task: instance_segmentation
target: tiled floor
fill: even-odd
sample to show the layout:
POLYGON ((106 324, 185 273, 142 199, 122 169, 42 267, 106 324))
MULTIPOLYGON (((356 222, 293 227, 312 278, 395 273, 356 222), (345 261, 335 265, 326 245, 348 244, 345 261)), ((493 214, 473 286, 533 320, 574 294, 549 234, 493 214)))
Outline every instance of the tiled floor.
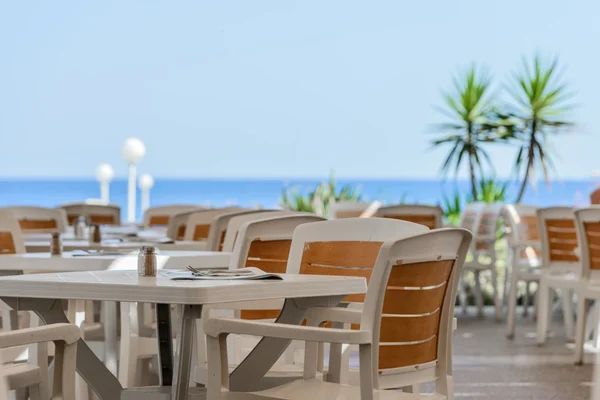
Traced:
POLYGON ((454 356, 455 398, 468 400, 483 399, 525 400, 572 400, 589 399, 593 357, 587 356, 585 366, 575 366, 572 359, 573 350, 567 346, 560 318, 556 316, 552 326, 552 335, 545 346, 539 348, 535 343, 535 324, 531 318, 518 320, 516 338, 512 341, 506 340, 506 323, 495 323, 490 315, 483 320, 470 316, 464 317, 459 314, 458 329, 455 333, 454 356))

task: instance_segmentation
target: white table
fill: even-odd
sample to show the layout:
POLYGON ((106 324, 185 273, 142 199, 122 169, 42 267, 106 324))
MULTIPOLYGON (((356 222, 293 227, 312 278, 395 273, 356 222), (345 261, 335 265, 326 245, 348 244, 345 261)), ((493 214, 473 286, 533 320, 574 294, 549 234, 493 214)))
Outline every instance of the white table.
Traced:
MULTIPOLYGON (((336 306, 346 295, 365 293, 367 288, 365 278, 333 276, 283 275, 283 281, 173 281, 159 274, 156 278, 138 277, 136 271, 97 271, 0 277, 0 298, 16 310, 28 310, 36 312, 46 324, 68 322, 61 303, 60 299, 80 299, 113 302, 137 302, 156 303, 160 374, 161 388, 137 388, 129 394, 135 396, 142 391, 141 398, 184 400, 188 398, 192 353, 196 319, 200 318, 203 305, 209 304, 286 298, 285 303, 277 322, 298 325, 303 321, 307 308, 319 306, 336 306), (182 314, 177 342, 178 356, 174 366, 170 321, 170 304, 181 304, 182 314), (149 392, 154 393, 153 397, 145 397, 149 392)), ((264 337, 246 359, 232 372, 230 383, 232 389, 238 391, 252 390, 262 379, 291 341, 264 337)), ((77 370, 102 400, 119 400, 124 391, 117 379, 94 354, 81 339, 78 344, 77 370)))
MULTIPOLYGON (((152 241, 142 241, 138 240, 134 241, 108 239, 98 244, 91 243, 87 240, 67 240, 63 241, 63 251, 99 249, 126 251, 132 251, 140 249, 143 246, 154 246, 160 250, 173 251, 202 251, 206 249, 206 241, 178 241, 165 243, 152 241)), ((48 252, 50 247, 50 240, 34 240, 26 239, 25 244, 26 250, 31 253, 40 252, 48 252)))

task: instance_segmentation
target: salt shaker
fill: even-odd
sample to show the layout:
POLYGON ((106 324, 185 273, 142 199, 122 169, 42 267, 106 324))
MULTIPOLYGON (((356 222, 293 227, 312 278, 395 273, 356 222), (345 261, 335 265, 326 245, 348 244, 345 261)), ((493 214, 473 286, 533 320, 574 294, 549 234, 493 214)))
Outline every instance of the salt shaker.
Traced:
POLYGON ((84 238, 85 234, 85 231, 87 227, 86 221, 84 216, 79 216, 76 221, 75 225, 74 226, 74 232, 75 238, 80 239, 84 238))
POLYGON ((155 277, 157 274, 157 253, 155 247, 151 246, 143 246, 140 250, 138 256, 138 275, 148 277, 155 277))
POLYGON ((97 244, 101 243, 101 235, 100 226, 96 224, 91 226, 90 227, 89 239, 90 243, 97 244))
POLYGON ((62 240, 61 236, 59 232, 53 232, 51 238, 50 247, 50 251, 51 255, 61 255, 63 250, 62 240))

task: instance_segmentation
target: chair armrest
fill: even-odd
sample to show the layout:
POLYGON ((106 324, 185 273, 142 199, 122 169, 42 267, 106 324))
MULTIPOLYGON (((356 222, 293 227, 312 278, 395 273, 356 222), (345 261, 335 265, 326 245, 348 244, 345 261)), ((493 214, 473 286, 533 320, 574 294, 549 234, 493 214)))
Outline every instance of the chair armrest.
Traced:
POLYGON ((313 325, 317 325, 323 322, 329 321, 334 322, 339 322, 355 324, 360 324, 360 322, 362 311, 357 309, 351 309, 336 307, 316 307, 307 310, 306 317, 309 323, 316 323, 313 325))
POLYGON ((0 348, 5 348, 44 342, 59 341, 66 343, 68 345, 74 343, 79 340, 81 335, 80 330, 77 326, 70 324, 61 323, 54 324, 0 333, 0 348))
POLYGON ((204 323, 204 330, 205 334, 213 337, 218 337, 223 334, 227 334, 231 333, 265 337, 269 337, 293 340, 299 340, 313 342, 322 342, 348 344, 367 344, 372 342, 372 332, 364 330, 353 330, 302 326, 276 323, 224 318, 209 318, 204 323))

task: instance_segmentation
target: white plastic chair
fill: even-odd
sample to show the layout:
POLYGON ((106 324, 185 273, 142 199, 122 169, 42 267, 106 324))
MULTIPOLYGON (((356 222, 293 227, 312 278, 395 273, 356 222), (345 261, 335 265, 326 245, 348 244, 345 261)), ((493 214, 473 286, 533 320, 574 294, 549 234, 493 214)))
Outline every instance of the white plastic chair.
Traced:
POLYGON ((168 226, 171 218, 178 214, 202 210, 206 208, 199 205, 165 205, 163 206, 157 206, 148 208, 144 213, 143 221, 143 225, 145 229, 155 226, 168 226))
POLYGON ((221 209, 216 209, 194 212, 188 215, 185 225, 185 230, 183 240, 188 241, 197 241, 206 240, 209 238, 209 234, 214 217, 224 214, 232 212, 232 210, 238 211, 249 210, 244 208, 223 208, 221 209))
POLYGON ((553 291, 559 291, 563 306, 563 314, 567 339, 571 340, 574 335, 574 328, 572 302, 573 291, 579 286, 581 274, 581 263, 575 251, 578 245, 578 241, 575 220, 574 209, 569 207, 551 207, 538 210, 538 228, 540 233, 542 245, 542 265, 538 293, 537 344, 541 345, 545 343, 552 307, 553 291))
POLYGON ((120 206, 113 204, 100 205, 98 204, 76 203, 71 203, 69 204, 62 205, 57 208, 65 210, 67 214, 67 218, 69 225, 73 225, 79 216, 83 216, 87 219, 88 223, 103 225, 121 225, 120 206))
MULTIPOLYGON (((207 339, 208 365, 212 372, 207 389, 207 400, 227 399, 229 390, 226 337, 232 333, 306 341, 306 347, 303 379, 258 392, 248 393, 235 392, 236 399, 359 399, 363 400, 382 399, 453 399, 451 356, 451 338, 454 306, 457 285, 471 237, 470 233, 461 229, 445 229, 420 234, 415 236, 383 243, 377 253, 377 260, 372 270, 363 311, 336 308, 310 309, 309 313, 313 319, 318 316, 321 321, 356 322, 356 315, 360 316, 360 327, 356 330, 278 324, 269 322, 221 318, 209 318, 204 325, 207 339), (360 387, 340 384, 339 378, 328 374, 329 382, 317 380, 317 342, 331 342, 332 358, 337 357, 335 348, 347 344, 359 345, 360 387), (383 376, 389 371, 406 374, 406 383, 421 378, 428 369, 432 371, 427 378, 437 378, 435 396, 395 392, 381 392, 380 385, 383 376), (417 326, 424 329, 410 329, 417 326)), ((311 269, 312 260, 319 252, 320 245, 310 246, 304 251, 298 248, 295 234, 290 263, 297 258, 303 261, 302 268, 311 269), (307 253, 296 258, 296 252, 307 253)), ((348 268, 359 260, 346 259, 348 268)), ((330 370, 336 361, 330 360, 330 370)))
MULTIPOLYGON (((19 346, 26 346, 35 344, 41 347, 47 347, 49 342, 53 342, 55 347, 54 356, 54 369, 51 399, 75 400, 76 357, 77 343, 80 337, 80 332, 78 327, 68 324, 53 324, 49 325, 29 328, 7 332, 0 332, 0 349, 4 349, 19 346)), ((17 390, 28 389, 31 400, 46 400, 50 394, 47 383, 47 352, 46 359, 39 362, 45 363, 45 367, 41 367, 27 363, 3 364, 0 368, 0 377, 6 380, 6 390, 17 390)))
POLYGON ((597 329, 598 320, 597 317, 591 320, 588 318, 592 301, 596 301, 596 308, 598 307, 600 296, 600 207, 594 207, 592 208, 582 209, 575 211, 579 252, 581 256, 581 282, 576 292, 578 301, 577 308, 577 316, 575 362, 577 364, 583 364, 584 346, 588 334, 592 329, 586 330, 586 325, 595 324, 594 329, 597 329))
POLYGON ((7 207, 6 209, 10 210, 18 221, 21 229, 24 233, 45 232, 58 232, 62 233, 66 232, 67 224, 67 215, 65 211, 61 209, 27 206, 17 206, 13 207, 7 207))
POLYGON ((427 226, 430 229, 437 229, 442 227, 443 221, 443 210, 438 206, 400 204, 402 205, 382 206, 375 212, 374 217, 390 218, 403 220, 420 224, 427 226))
MULTIPOLYGON (((341 202, 335 202, 329 205, 329 211, 332 218, 336 219, 351 218, 355 218, 359 217, 366 211, 373 206, 374 202, 362 201, 343 201, 341 202)), ((377 207, 381 204, 376 203, 377 207)))
MULTIPOLYGON (((514 204, 509 204, 504 206, 502 213, 505 225, 506 238, 509 252, 507 266, 510 265, 510 282, 507 300, 508 304, 507 337, 510 339, 514 338, 515 332, 517 298, 519 282, 524 282, 526 291, 524 299, 523 316, 527 316, 530 294, 530 283, 539 283, 541 259, 541 243, 537 223, 537 207, 528 205, 514 204)), ((505 286, 509 275, 507 270, 505 286)))

